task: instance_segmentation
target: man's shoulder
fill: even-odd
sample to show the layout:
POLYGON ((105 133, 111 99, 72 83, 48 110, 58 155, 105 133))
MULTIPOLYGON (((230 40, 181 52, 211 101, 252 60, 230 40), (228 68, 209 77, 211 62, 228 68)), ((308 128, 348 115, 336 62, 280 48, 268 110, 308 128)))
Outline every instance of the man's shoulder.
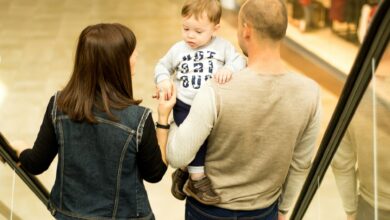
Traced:
POLYGON ((289 76, 290 78, 286 80, 285 87, 286 85, 285 90, 286 94, 290 94, 297 101, 299 100, 306 103, 310 103, 314 104, 319 102, 321 98, 320 92, 320 87, 317 82, 316 82, 312 79, 303 75, 295 73, 291 73, 289 76))
POLYGON ((233 86, 240 84, 245 84, 245 82, 252 80, 253 80, 251 73, 254 73, 248 68, 244 68, 234 73, 232 74, 234 74, 231 79, 227 82, 222 84, 219 83, 214 80, 209 80, 212 82, 208 82, 209 86, 210 86, 215 90, 228 88, 232 88, 230 87, 233 86))
POLYGON ((289 80, 288 78, 289 83, 293 86, 297 86, 303 89, 316 90, 320 89, 319 88, 319 86, 317 82, 310 78, 301 74, 300 74, 293 72, 289 72, 289 80))

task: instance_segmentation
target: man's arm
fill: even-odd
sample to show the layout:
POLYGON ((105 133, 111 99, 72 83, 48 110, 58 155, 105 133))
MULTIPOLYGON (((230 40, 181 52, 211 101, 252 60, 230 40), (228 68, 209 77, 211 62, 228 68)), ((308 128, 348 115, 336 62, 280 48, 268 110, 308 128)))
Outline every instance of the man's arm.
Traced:
POLYGON ((356 153, 353 147, 352 139, 351 134, 351 130, 348 129, 340 144, 340 145, 333 159, 331 164, 332 168, 335 178, 336 184, 342 200, 345 212, 350 216, 356 212, 357 208, 358 195, 357 192, 357 175, 355 166, 357 161, 356 153))
POLYGON ((174 124, 172 124, 169 134, 167 149, 167 158, 171 166, 178 168, 186 166, 192 161, 200 147, 208 137, 212 129, 217 116, 216 117, 215 96, 214 91, 211 86, 207 83, 200 89, 193 102, 189 114, 183 123, 178 127, 174 124))
POLYGON ((313 113, 308 125, 305 130, 300 141, 294 149, 293 157, 285 183, 283 185, 281 200, 279 206, 279 210, 285 213, 289 210, 297 194, 301 189, 311 165, 311 160, 313 156, 314 152, 315 143, 319 132, 321 115, 320 93, 318 87, 317 96, 317 102, 314 109, 313 113))

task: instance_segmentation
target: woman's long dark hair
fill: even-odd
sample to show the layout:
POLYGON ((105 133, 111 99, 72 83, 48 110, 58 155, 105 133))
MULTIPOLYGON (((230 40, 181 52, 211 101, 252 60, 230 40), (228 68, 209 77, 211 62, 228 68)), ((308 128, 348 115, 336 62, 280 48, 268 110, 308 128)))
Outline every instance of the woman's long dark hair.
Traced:
POLYGON ((70 80, 66 86, 60 93, 58 100, 58 108, 69 116, 72 120, 79 121, 86 121, 92 123, 96 122, 93 112, 94 107, 102 111, 106 112, 111 119, 115 120, 117 118, 112 114, 111 109, 122 109, 132 105, 137 105, 142 101, 133 99, 132 81, 131 77, 130 58, 136 47, 136 39, 134 33, 128 28, 120 24, 97 24, 85 28, 80 35, 77 47, 73 72, 70 80))

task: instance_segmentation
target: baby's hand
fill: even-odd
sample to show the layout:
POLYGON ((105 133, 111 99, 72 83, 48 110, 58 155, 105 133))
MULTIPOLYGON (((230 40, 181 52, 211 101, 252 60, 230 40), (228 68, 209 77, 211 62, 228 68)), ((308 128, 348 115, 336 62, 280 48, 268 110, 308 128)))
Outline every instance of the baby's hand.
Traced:
POLYGON ((221 68, 223 69, 218 70, 216 74, 215 73, 214 78, 218 83, 223 84, 229 81, 232 77, 232 72, 229 70, 225 68, 221 68))
POLYGON ((159 98, 159 94, 160 90, 165 92, 166 95, 165 100, 169 100, 171 98, 172 94, 172 84, 171 80, 167 79, 168 80, 161 81, 159 84, 158 82, 155 98, 156 96, 158 100, 159 98))

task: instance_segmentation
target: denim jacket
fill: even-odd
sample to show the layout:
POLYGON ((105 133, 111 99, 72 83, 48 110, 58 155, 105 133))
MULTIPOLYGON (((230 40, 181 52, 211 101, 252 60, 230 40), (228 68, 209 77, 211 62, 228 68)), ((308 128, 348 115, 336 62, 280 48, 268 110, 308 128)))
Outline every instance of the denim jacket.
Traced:
POLYGON ((56 179, 51 192, 49 208, 56 219, 154 219, 145 188, 137 167, 136 156, 141 138, 144 124, 151 111, 144 107, 133 105, 121 110, 113 110, 114 115, 120 120, 116 121, 111 121, 105 113, 95 111, 94 115, 98 123, 94 124, 83 122, 73 122, 68 116, 57 109, 57 96, 56 94, 51 114, 59 146, 59 154, 56 179))

